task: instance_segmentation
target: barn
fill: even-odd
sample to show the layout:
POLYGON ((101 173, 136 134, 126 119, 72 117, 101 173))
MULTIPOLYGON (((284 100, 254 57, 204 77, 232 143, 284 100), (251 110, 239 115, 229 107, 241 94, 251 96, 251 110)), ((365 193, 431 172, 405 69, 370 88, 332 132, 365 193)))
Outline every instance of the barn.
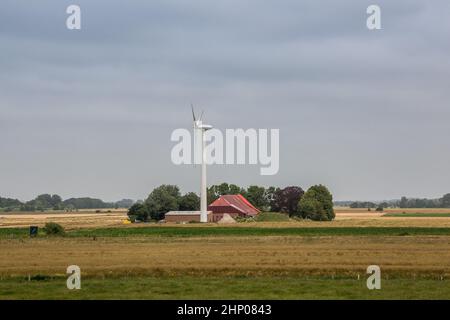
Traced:
POLYGON ((212 211, 212 218, 213 222, 217 222, 222 219, 224 214, 227 214, 234 218, 239 217, 253 217, 257 215, 260 211, 255 207, 244 197, 240 194, 235 195, 222 195, 216 200, 208 206, 208 211, 212 211))
MULTIPOLYGON (((168 222, 184 223, 195 222, 200 222, 200 218, 201 212, 199 211, 171 211, 165 214, 165 221, 168 222)), ((212 212, 208 211, 207 214, 207 218, 208 222, 212 222, 213 221, 213 217, 212 212)))

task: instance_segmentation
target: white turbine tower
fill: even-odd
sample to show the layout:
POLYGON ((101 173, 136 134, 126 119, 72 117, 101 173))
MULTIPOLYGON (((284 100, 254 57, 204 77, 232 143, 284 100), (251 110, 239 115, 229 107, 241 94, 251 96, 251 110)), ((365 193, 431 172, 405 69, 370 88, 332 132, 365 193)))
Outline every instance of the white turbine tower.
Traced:
POLYGON ((213 128, 211 125, 203 124, 202 120, 203 112, 198 120, 196 119, 193 106, 191 104, 194 127, 194 162, 199 163, 199 158, 201 154, 201 172, 202 170, 201 178, 200 201, 200 222, 208 222, 207 215, 207 190, 206 167, 206 163, 205 132, 213 128))

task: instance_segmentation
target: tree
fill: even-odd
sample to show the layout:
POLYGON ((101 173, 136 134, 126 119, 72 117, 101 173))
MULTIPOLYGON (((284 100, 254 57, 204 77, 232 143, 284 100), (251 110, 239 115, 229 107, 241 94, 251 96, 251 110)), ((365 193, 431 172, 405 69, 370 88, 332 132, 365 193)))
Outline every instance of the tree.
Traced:
POLYGON ((131 221, 134 222, 135 220, 146 221, 148 220, 149 214, 148 210, 146 206, 140 203, 136 203, 130 207, 127 214, 131 221))
POLYGON ((378 207, 385 208, 391 207, 390 206, 388 202, 383 202, 379 204, 378 207))
POLYGON ((51 196, 51 202, 52 206, 57 206, 61 204, 62 200, 62 199, 59 195, 55 194, 51 196))
POLYGON ((164 214, 170 211, 178 210, 179 206, 179 199, 181 195, 178 187, 174 185, 162 185, 153 190, 145 201, 145 205, 147 208, 151 218, 155 220, 160 220, 164 219, 164 214))
POLYGON ((401 199, 399 203, 399 207, 402 208, 407 208, 408 199, 407 198, 403 196, 402 198, 401 196, 401 199))
POLYGON ((450 208, 450 193, 446 194, 445 194, 442 198, 440 202, 441 202, 442 207, 446 208, 450 208))
POLYGON ((115 207, 120 208, 129 208, 134 204, 134 200, 130 199, 122 199, 122 200, 115 202, 115 207))
POLYGON ((244 197, 246 193, 245 189, 233 184, 223 183, 219 185, 213 185, 207 189, 207 199, 208 203, 211 203, 216 200, 221 196, 223 195, 227 195, 242 194, 244 197))
POLYGON ((281 188, 270 186, 272 187, 267 188, 265 192, 265 198, 267 203, 269 207, 269 210, 274 211, 278 211, 280 210, 275 210, 274 208, 276 205, 274 201, 275 201, 275 195, 280 189, 281 188))
POLYGON ((290 186, 283 189, 276 190, 273 196, 273 200, 271 204, 271 210, 276 211, 288 213, 290 216, 296 214, 298 211, 298 204, 304 193, 303 189, 299 187, 295 186, 290 186))
POLYGON ((43 210, 54 207, 53 206, 52 201, 52 196, 49 194, 43 194, 39 195, 33 200, 27 203, 35 207, 35 209, 39 210, 43 210))
POLYGON ((319 221, 330 221, 335 218, 335 214, 333 208, 333 202, 332 195, 326 187, 322 185, 316 185, 311 187, 310 187, 299 202, 298 210, 300 215, 304 218, 319 221))
POLYGON ((0 208, 15 208, 15 209, 19 208, 23 205, 21 201, 17 200, 18 199, 4 198, 0 197, 0 208))
POLYGON ((182 196, 179 200, 179 210, 186 211, 195 211, 200 209, 200 197, 195 193, 193 191, 182 196))
POLYGON ((238 186, 234 184, 230 184, 229 187, 228 193, 226 194, 237 195, 235 194, 240 194, 244 196, 246 196, 246 191, 245 189, 238 186))
POLYGON ((246 199, 253 205, 259 209, 263 210, 268 207, 268 202, 266 198, 266 191, 264 187, 260 187, 255 185, 248 187, 246 193, 246 199))
POLYGON ((114 204, 110 203, 106 203, 99 199, 92 198, 86 197, 82 197, 84 198, 71 198, 64 201, 63 200, 62 206, 65 208, 69 208, 67 207, 71 206, 77 209, 94 209, 109 208, 113 208, 114 204))
POLYGON ((371 202, 361 202, 355 201, 357 202, 353 202, 350 204, 350 208, 365 208, 369 209, 377 207, 377 205, 375 203, 371 202))

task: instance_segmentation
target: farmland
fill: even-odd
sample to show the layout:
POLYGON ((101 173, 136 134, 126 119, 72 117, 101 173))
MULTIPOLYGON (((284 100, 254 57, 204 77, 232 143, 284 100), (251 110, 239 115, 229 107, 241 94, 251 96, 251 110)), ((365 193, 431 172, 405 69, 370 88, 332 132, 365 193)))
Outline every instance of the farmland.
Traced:
POLYGON ((31 215, 10 214, 8 218, 2 215, 0 233, 0 299, 23 298, 99 298, 103 299, 120 298, 170 299, 183 298, 278 299, 353 298, 370 299, 450 298, 450 217, 385 217, 383 213, 337 210, 337 220, 330 222, 295 221, 252 222, 227 225, 201 224, 123 224, 124 212, 99 213, 87 212, 70 214, 64 213, 42 213, 31 215), (36 238, 29 238, 24 225, 32 222, 40 226, 47 221, 55 221, 62 224, 68 231, 65 237, 52 237, 41 234, 36 238), (65 287, 66 267, 73 264, 80 266, 82 273, 82 290, 70 291, 65 287), (382 290, 370 291, 365 286, 367 265, 378 264, 382 271, 382 290))

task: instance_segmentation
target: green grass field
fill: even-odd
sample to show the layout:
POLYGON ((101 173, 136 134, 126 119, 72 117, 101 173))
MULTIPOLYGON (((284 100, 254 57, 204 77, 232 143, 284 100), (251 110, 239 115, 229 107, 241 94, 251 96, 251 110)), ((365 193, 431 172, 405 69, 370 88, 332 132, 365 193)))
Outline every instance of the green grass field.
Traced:
POLYGON ((381 290, 369 290, 366 286, 366 280, 364 275, 359 279, 349 279, 274 277, 193 277, 188 276, 174 277, 142 277, 94 279, 82 279, 80 290, 67 290, 65 278, 56 278, 38 281, 21 278, 4 279, 0 281, 0 300, 5 299, 253 299, 400 299, 450 299, 450 282, 431 279, 382 279, 381 290))
MULTIPOLYGON (((319 227, 298 228, 292 227, 268 228, 242 227, 172 227, 150 226, 151 227, 127 228, 110 228, 88 229, 73 230, 66 233, 66 237, 114 237, 147 236, 182 237, 215 236, 348 236, 394 236, 417 235, 450 235, 450 228, 420 227, 329 227, 325 228, 319 227)), ((27 228, 0 229, 0 238, 6 238, 27 237, 29 232, 27 228)), ((39 236, 45 236, 42 231, 39 236)))

